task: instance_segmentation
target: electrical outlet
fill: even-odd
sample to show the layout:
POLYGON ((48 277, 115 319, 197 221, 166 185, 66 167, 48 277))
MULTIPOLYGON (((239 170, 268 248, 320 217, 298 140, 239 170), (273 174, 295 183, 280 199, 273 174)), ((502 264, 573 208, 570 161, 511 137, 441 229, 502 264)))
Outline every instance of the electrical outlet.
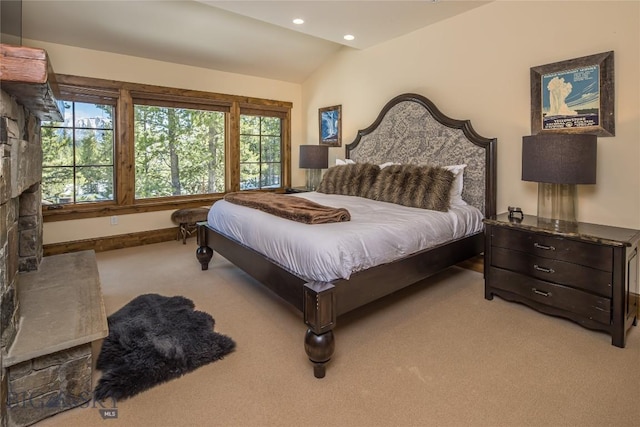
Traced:
POLYGON ((117 225, 118 223, 118 217, 116 216, 111 216, 110 219, 110 224, 113 225, 117 225))

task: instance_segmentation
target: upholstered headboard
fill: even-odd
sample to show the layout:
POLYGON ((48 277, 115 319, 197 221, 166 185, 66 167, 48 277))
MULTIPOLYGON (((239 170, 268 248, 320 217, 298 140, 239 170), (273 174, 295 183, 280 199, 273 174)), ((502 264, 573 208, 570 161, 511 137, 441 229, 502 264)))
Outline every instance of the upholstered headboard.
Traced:
POLYGON ((440 112, 432 102, 423 96, 416 94, 403 94, 394 98, 386 104, 373 124, 367 128, 359 131, 354 141, 346 146, 346 157, 358 162, 366 162, 378 164, 389 162, 408 164, 424 164, 440 166, 467 164, 464 174, 464 184, 462 196, 465 201, 481 210, 488 217, 496 214, 496 139, 482 137, 474 131, 469 121, 451 119, 440 112))

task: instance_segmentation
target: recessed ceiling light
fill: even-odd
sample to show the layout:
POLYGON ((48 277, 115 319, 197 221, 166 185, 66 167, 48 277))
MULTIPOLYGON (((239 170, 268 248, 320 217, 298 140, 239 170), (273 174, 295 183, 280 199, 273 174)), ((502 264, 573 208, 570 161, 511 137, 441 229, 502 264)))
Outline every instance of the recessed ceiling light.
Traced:
POLYGON ((300 18, 294 18, 292 22, 297 25, 300 25, 304 23, 304 20, 300 18))
POLYGON ((355 39, 355 36, 351 35, 352 34, 348 34, 343 37, 343 38, 348 41, 351 41, 355 39))

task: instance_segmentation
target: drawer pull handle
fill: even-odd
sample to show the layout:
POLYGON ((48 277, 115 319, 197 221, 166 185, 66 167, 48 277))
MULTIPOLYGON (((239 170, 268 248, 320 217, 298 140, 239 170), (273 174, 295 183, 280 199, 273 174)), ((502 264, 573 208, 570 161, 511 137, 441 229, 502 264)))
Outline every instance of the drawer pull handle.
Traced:
POLYGON ((532 288, 532 291, 537 294, 546 297, 551 297, 552 295, 552 293, 550 292, 541 291, 535 288, 532 288))
POLYGON ((536 264, 534 265, 534 269, 545 273, 549 273, 551 274, 555 272, 552 268, 547 268, 541 267, 536 264))
POLYGON ((555 251, 555 247, 553 246, 548 245, 550 246, 540 244, 536 242, 534 243, 534 247, 539 249, 555 251))

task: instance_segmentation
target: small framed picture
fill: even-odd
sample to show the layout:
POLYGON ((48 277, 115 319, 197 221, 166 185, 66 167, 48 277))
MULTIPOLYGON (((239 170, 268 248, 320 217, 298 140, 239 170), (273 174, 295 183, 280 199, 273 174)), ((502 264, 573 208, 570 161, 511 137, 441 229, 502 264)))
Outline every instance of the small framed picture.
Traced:
POLYGON ((341 138, 341 105, 322 108, 319 109, 319 144, 334 147, 340 147, 342 143, 341 138))
POLYGON ((531 131, 533 135, 540 133, 559 133, 592 134, 604 137, 615 136, 614 91, 614 52, 610 51, 603 53, 530 68, 531 88, 531 131))

